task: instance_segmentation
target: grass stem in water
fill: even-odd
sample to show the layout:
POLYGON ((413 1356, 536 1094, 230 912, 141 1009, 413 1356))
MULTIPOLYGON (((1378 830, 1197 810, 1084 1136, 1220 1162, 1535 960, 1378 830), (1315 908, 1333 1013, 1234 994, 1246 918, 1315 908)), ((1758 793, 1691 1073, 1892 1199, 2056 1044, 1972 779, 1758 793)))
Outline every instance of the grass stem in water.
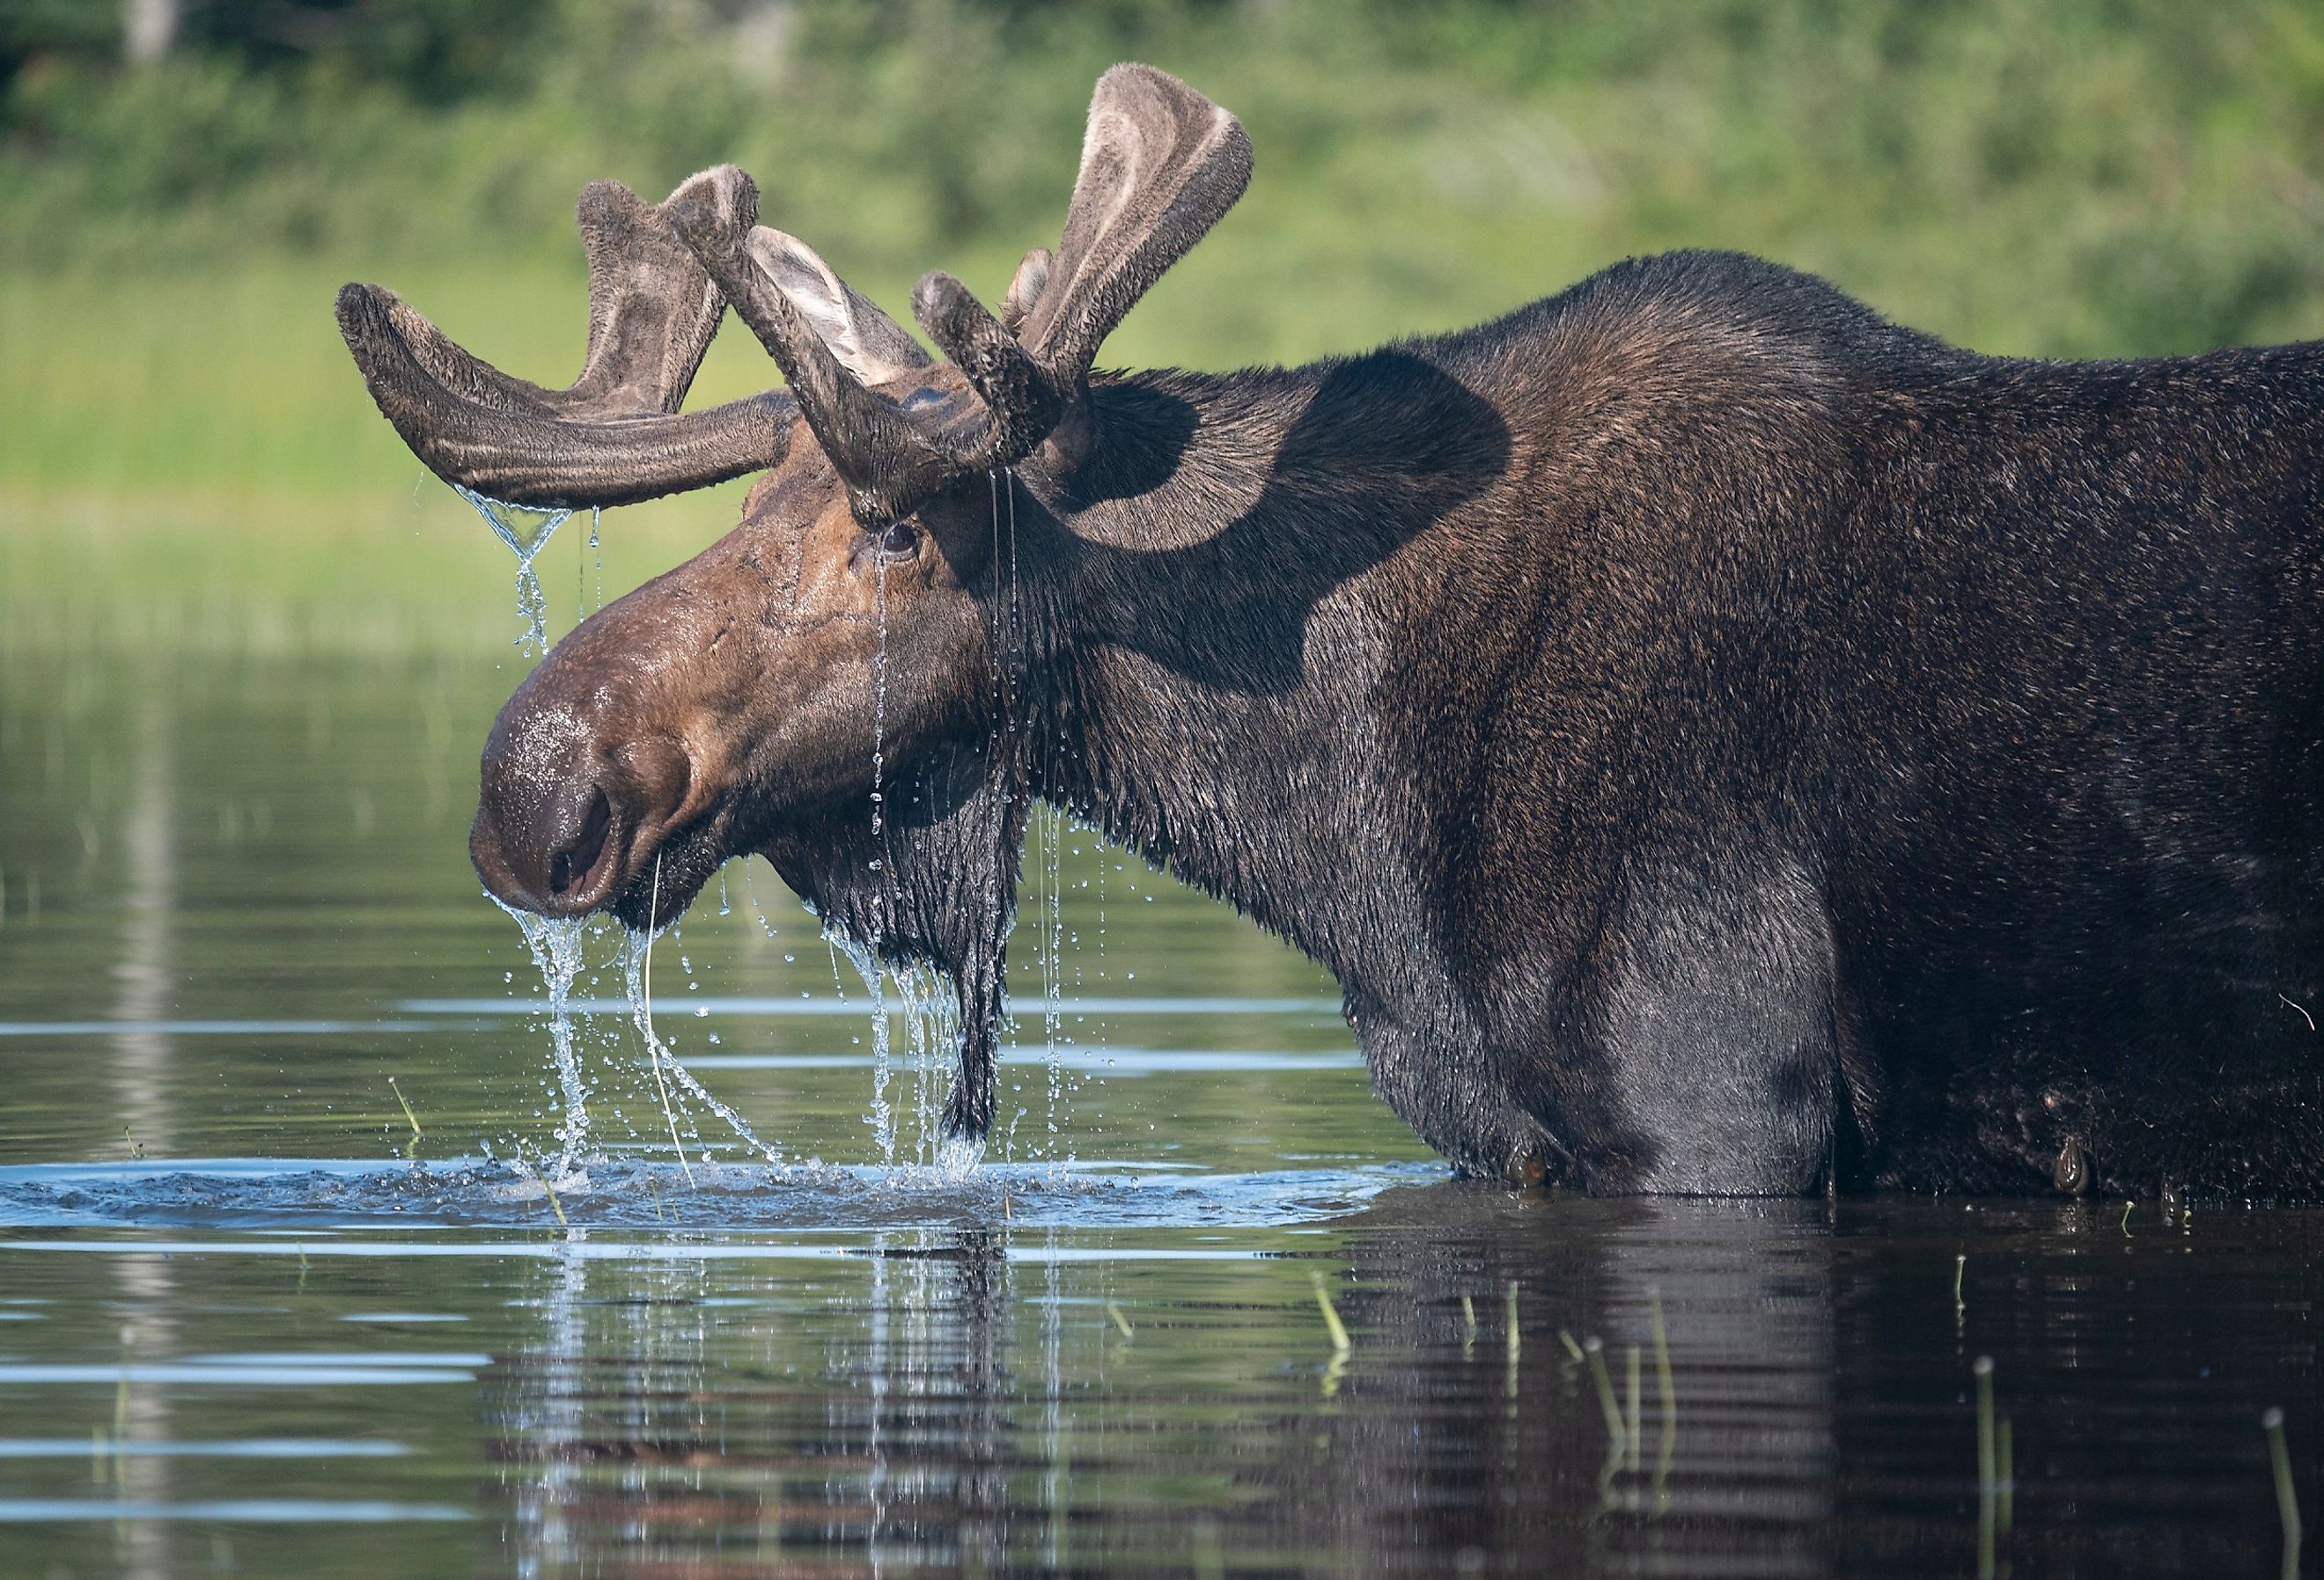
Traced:
POLYGON ((1641 1350, 1634 1344, 1627 1348, 1627 1408, 1625 1424, 1628 1468, 1634 1473, 1639 1470, 1642 1437, 1641 1350))
POLYGON ((2282 1409, 2272 1407, 2262 1416, 2262 1425, 2266 1436, 2282 1536, 2282 1555, 2281 1571, 2283 1580, 2298 1580, 2303 1531, 2295 1492, 2282 1409))
POLYGON ((660 1102, 674 1148, 690 1189, 694 1187, 693 1176, 678 1132, 661 1060, 661 1045, 652 1027, 651 993, 653 944, 655 940, 659 906, 659 886, 661 855, 657 853, 646 924, 647 936, 641 974, 645 1030, 660 1102))
POLYGON ((2014 1527, 2014 1428, 2012 1419, 2005 1417, 1998 1419, 1997 1445, 1998 1484, 1997 1491, 1997 1527, 2002 1533, 2007 1534, 2014 1527))
POLYGON ((569 1228, 569 1224, 555 1189, 546 1172, 530 1160, 526 1160, 526 1165, 542 1187, 545 1197, 561 1228, 569 1228))
POLYGON ((1991 1580, 1996 1572, 1995 1544, 1997 1520, 1997 1450, 1994 1412, 1993 1378, 1994 1363, 1990 1356, 1978 1356, 1971 1365, 1976 1385, 1976 1419, 1978 1494, 1978 1573, 1981 1580, 1991 1580))
POLYGON ((1335 1307, 1320 1271, 1311 1270, 1311 1277, 1318 1304, 1335 1352, 1343 1355, 1352 1347, 1350 1336, 1335 1307))
POLYGON ((1602 1340, 1591 1335, 1582 1343, 1608 1430, 1612 1456, 1619 1456, 1626 1446, 1626 1428, 1610 1375, 1604 1358, 1602 1340))
POLYGON ((1665 1317, 1657 1287, 1648 1290, 1650 1323, 1661 1408, 1661 1441, 1658 1450, 1657 1477, 1666 1474, 1674 1453, 1677 1422, 1677 1404, 1665 1317))
POLYGON ((406 1116, 411 1131, 411 1141, 407 1150, 407 1157, 411 1156, 411 1151, 422 1139, 422 1130, 408 1100, 401 1091, 395 1076, 391 1075, 386 1078, 406 1116))
POLYGON ((1334 1397, 1351 1353, 1351 1340, 1332 1300, 1320 1271, 1311 1270, 1311 1277, 1319 1307, 1333 1344, 1333 1353, 1323 1372, 1321 1381, 1321 1391, 1326 1400, 1334 1397))
POLYGON ((1519 1389, 1519 1376, 1521 1352, 1521 1330, 1519 1319, 1519 1283, 1511 1280, 1507 1290, 1506 1355, 1507 1363, 1505 1391, 1513 1415, 1519 1389))

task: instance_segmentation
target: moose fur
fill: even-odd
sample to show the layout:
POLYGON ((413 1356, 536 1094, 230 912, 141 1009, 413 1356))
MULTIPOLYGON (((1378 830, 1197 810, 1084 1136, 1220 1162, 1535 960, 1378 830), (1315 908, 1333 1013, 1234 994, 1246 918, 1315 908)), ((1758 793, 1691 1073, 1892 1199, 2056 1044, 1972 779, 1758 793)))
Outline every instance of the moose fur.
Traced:
POLYGON ((1997 360, 1889 324, 1819 280, 1731 254, 1683 253, 1621 264, 1493 324, 1301 369, 1093 374, 1097 342, 1157 273, 1231 203, 1248 171, 1238 127, 1181 83, 1129 67, 1102 83, 1063 254, 1029 259, 999 321, 943 276, 915 304, 951 365, 929 365, 816 259, 761 228, 730 175, 696 179, 640 227, 666 225, 783 365, 812 446, 774 394, 707 414, 642 451, 636 424, 684 424, 651 381, 613 453, 576 418, 495 391, 383 292, 342 298, 342 320, 385 411, 455 480, 582 501, 683 484, 754 457, 775 469, 719 546, 586 621, 510 700, 486 753, 479 870, 511 903, 680 910, 720 860, 768 854, 850 936, 960 982, 965 1028, 948 1121, 980 1136, 990 1119, 1002 955, 1028 797, 1068 808, 1290 939, 1336 974, 1379 1094, 1430 1144, 1467 1171, 1604 1191, 1784 1195, 1823 1187, 2324 1196, 2324 346, 2103 365, 1997 360), (864 815, 873 750, 889 765, 879 833, 864 815))

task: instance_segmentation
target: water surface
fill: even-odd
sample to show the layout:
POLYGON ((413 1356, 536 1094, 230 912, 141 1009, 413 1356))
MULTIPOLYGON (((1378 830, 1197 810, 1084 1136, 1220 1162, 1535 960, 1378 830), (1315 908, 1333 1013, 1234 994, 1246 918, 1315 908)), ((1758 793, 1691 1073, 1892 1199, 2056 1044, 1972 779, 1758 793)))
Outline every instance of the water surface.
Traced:
POLYGON ((1001 1124, 981 1168, 945 1167, 927 1128, 944 1078, 900 1014, 891 1023, 892 1157, 870 1124, 879 1072, 864 988, 769 874, 734 867, 656 953, 658 1027, 692 1072, 779 1151, 770 1165, 693 1105, 674 1156, 609 934, 594 941, 577 1023, 593 1123, 589 1162, 560 1171, 539 978, 512 925, 479 896, 462 849, 478 739, 515 671, 454 654, 362 661, 8 651, 0 682, 0 1573, 72 1575, 1491 1572, 1696 1575, 2277 1575, 2282 1546, 2261 1411, 2283 1408, 2298 1496, 2324 1522, 2318 1328, 2324 1214, 2203 1207, 2181 1222, 2107 1202, 1601 1203, 1455 1184, 1370 1095, 1329 980, 1232 916, 1072 830, 1045 824, 1028 859, 1001 1124), (2011 1476, 1980 1489, 1974 1362, 1987 1355, 2011 1476))

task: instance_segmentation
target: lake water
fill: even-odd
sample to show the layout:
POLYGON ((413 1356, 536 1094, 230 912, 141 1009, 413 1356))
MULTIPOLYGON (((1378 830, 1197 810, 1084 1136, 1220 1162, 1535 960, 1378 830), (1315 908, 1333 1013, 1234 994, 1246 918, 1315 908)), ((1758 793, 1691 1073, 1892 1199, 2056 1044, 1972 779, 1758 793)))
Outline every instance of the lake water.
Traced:
POLYGON ((2297 1500, 2324 1521, 2324 1214, 2203 1206, 2184 1221, 2108 1201, 1598 1202, 1453 1183, 1370 1094, 1328 979, 1231 915, 1075 831, 1045 825, 1028 858, 1001 1123, 982 1169, 937 1170, 926 1123, 944 1085, 899 1015, 883 1088, 864 987, 770 875, 733 865, 655 955, 657 1026, 688 1069, 780 1152, 769 1166, 691 1104, 677 1158, 607 934, 594 939, 578 1030, 597 1154, 560 1178, 540 983, 513 924, 482 898, 464 855, 477 743, 517 672, 475 658, 277 659, 7 651, 0 671, 0 1573, 37 1576, 1414 1572, 1738 1575, 2279 1575, 2284 1547, 2263 1411, 2281 1407, 2297 1500), (892 1164, 869 1122, 883 1093, 896 1118, 892 1164), (1993 1361, 1982 1472, 1977 1358, 1993 1361))

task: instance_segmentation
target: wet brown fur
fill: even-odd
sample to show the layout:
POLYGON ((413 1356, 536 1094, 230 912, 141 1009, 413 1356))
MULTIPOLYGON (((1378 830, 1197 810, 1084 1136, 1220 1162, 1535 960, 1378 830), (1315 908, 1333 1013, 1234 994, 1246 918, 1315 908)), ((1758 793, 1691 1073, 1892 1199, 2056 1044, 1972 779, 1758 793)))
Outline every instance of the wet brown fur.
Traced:
MULTIPOLYGON (((2318 1007, 2318 545, 2324 348, 2231 351, 2171 362, 2070 365, 1987 360, 1895 328, 1815 280, 1730 254, 1679 254, 1626 264, 1492 326, 1291 372, 1102 378, 1082 444, 929 500, 920 557, 890 571, 887 763, 927 809, 885 882, 919 892, 921 953, 958 952, 982 901, 1013 882, 1024 782, 1280 932, 1337 972, 1383 1096, 1462 1169, 1547 1173, 1595 1190, 1794 1191, 1842 1185, 2040 1190, 2070 1137, 2086 1148, 2095 1189, 2313 1197, 2324 1187, 2315 1033, 2293 1006, 2318 1007)), ((773 633, 698 716, 764 764, 716 791, 692 873, 733 848, 788 849, 784 873, 843 917, 866 915, 861 837, 871 748, 863 541, 806 448, 757 491, 735 536, 588 624, 511 705, 697 640, 672 604, 711 604, 773 633), (767 565, 853 604, 837 647, 788 619, 767 565)))

